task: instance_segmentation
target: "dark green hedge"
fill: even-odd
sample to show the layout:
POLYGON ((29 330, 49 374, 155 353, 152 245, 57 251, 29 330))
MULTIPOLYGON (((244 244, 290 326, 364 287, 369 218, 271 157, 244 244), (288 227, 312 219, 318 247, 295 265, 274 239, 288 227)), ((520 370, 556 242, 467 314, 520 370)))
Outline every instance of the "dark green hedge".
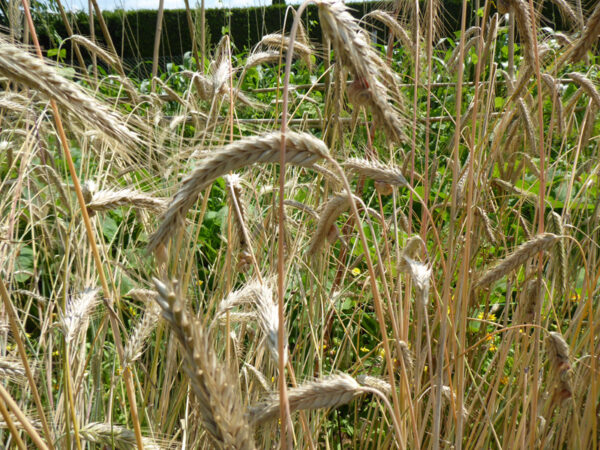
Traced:
MULTIPOLYGON (((222 36, 224 31, 229 30, 232 41, 238 50, 250 48, 256 44, 263 35, 283 30, 286 9, 286 5, 279 4, 274 6, 231 9, 206 9, 207 45, 214 45, 222 36)), ((156 10, 125 11, 118 10, 113 12, 104 12, 103 15, 116 48, 122 58, 129 60, 147 59, 152 57, 156 22, 156 10)), ((166 10, 164 14, 163 33, 160 52, 161 56, 170 57, 179 57, 192 48, 185 10, 166 10)), ((444 12, 442 16, 445 30, 452 31, 460 28, 461 0, 443 0, 444 12)), ((310 38, 320 42, 321 37, 316 6, 312 5, 307 9, 308 19, 304 21, 309 30, 310 38)), ((89 35, 89 16, 83 13, 70 14, 70 20, 76 33, 89 35)), ((358 19, 371 10, 382 7, 382 2, 363 2, 347 4, 358 19)), ((67 33, 63 23, 58 15, 51 15, 46 21, 55 32, 55 36, 66 37, 67 33)), ((41 32, 40 41, 46 49, 57 47, 57 39, 44 30, 49 27, 40 27, 41 32)), ((556 12, 548 10, 544 15, 553 18, 558 22, 556 12)), ((100 26, 96 23, 95 28, 98 39, 102 42, 100 26)), ((194 19, 199 29, 199 11, 193 11, 194 19)), ((289 20, 286 29, 292 24, 289 20)), ((551 7, 550 2, 545 3, 551 7)))

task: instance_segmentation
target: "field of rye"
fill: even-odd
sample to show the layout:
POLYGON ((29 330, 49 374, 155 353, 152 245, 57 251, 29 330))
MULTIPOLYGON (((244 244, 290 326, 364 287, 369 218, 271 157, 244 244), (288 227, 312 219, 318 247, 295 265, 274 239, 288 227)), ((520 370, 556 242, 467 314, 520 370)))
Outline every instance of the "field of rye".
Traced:
POLYGON ((302 21, 304 5, 286 19, 294 23, 289 34, 268 34, 249 52, 233 47, 226 36, 204 54, 198 41, 180 64, 157 65, 145 77, 125 66, 111 45, 102 48, 92 36, 69 36, 76 62, 86 55, 89 66, 68 65, 60 48, 42 61, 29 13, 12 1, 11 27, 0 31, 0 434, 2 448, 79 449, 129 448, 488 449, 597 449, 600 438, 600 100, 597 47, 600 30, 600 4, 553 0, 569 29, 558 33, 541 13, 542 0, 464 1, 459 31, 451 32, 442 26, 440 0, 387 4, 357 21, 339 0, 315 0, 323 42, 311 42, 302 21))

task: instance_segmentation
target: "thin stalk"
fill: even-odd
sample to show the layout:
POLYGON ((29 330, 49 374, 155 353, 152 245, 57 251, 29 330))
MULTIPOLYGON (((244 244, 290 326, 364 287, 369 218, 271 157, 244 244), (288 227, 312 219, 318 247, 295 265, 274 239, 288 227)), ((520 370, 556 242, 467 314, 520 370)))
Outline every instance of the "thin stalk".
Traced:
POLYGON ((53 440, 41 400, 34 377, 28 362, 27 355, 20 333, 19 327, 17 326, 18 320, 17 314, 11 301, 5 284, 2 278, 0 278, 0 292, 8 317, 13 339, 15 340, 17 347, 26 375, 42 425, 45 437, 51 449, 53 449, 53 440))
POLYGON ((187 22, 191 40, 192 44, 192 54, 196 61, 196 67, 198 71, 200 64, 200 56, 198 50, 198 46, 196 40, 196 30, 195 25, 193 21, 189 4, 189 0, 185 0, 186 16, 187 22))
POLYGON ((18 448, 22 450, 26 450, 25 445, 20 437, 19 433, 8 411, 4 402, 0 402, 0 413, 2 416, 18 448))
POLYGON ((152 78, 152 92, 156 91, 155 90, 155 77, 157 76, 158 66, 158 61, 162 28, 164 9, 164 0, 159 0, 159 6, 157 16, 157 20, 155 30, 155 36, 153 52, 152 78))
MULTIPOLYGON (((471 128, 471 156, 468 163, 467 174, 466 210, 465 239, 462 258, 459 301, 460 310, 459 337, 459 343, 463 348, 466 341, 467 322, 470 288, 470 276, 469 263, 471 256, 472 235, 474 216, 474 161, 477 156, 476 151, 478 147, 475 142, 477 127, 477 120, 473 120, 473 124, 471 128)), ((465 359, 462 355, 457 358, 457 394, 458 404, 457 427, 455 444, 457 449, 461 450, 463 443, 464 417, 460 412, 463 408, 465 389, 465 359)), ((479 102, 479 82, 484 62, 483 58, 479 58, 476 66, 475 77, 475 86, 473 102, 473 117, 477 117, 479 102)), ((490 3, 486 1, 479 37, 477 54, 482 55, 484 43, 483 37, 485 33, 489 13, 490 3)), ((463 66, 463 55, 461 54, 458 65, 463 66)), ((460 134, 460 128, 456 134, 460 134)))
MULTIPOLYGON (((453 237, 457 207, 456 202, 457 194, 456 196, 458 177, 458 158, 460 135, 460 130, 456 130, 454 134, 453 153, 452 196, 451 215, 448 239, 448 262, 452 261, 454 257, 454 252, 453 237)), ((467 0, 463 0, 461 18, 461 37, 459 45, 459 56, 457 86, 455 109, 456 109, 456 126, 460 128, 461 118, 462 96, 462 86, 464 71, 464 54, 467 4, 467 0)), ((446 353, 447 326, 448 312, 450 296, 451 268, 449 266, 444 281, 442 299, 442 309, 440 313, 440 331, 438 361, 443 361, 446 353)), ((433 450, 439 449, 440 444, 442 395, 441 388, 443 385, 443 369, 442 364, 439 364, 437 369, 437 386, 435 390, 433 441, 433 450)))
MULTIPOLYGON (((74 400, 73 395, 72 378, 70 366, 70 347, 69 343, 65 341, 64 345, 66 357, 64 359, 64 364, 67 398, 66 404, 68 405, 68 409, 70 413, 73 426, 74 439, 78 450, 82 450, 81 443, 79 433, 79 427, 76 415, 74 400)), ((67 437, 70 433, 67 429, 67 437)))
MULTIPOLYGON (((48 447, 44 442, 31 423, 19 407, 10 394, 0 382, 0 397, 1 403, 3 402, 13 413, 21 423, 23 427, 38 448, 42 450, 47 450, 54 447, 48 447)), ((47 445, 52 445, 50 439, 47 445)))
MULTIPOLYGON (((88 239, 103 291, 105 296, 109 296, 110 292, 96 243, 93 228, 87 210, 78 176, 73 161, 69 145, 56 102, 51 98, 50 103, 52 108, 56 126, 72 180, 84 222, 88 239)), ((143 450, 143 442, 135 398, 135 393, 130 370, 127 366, 123 373, 136 440, 139 449, 143 450)), ((123 354, 123 347, 117 319, 113 314, 109 314, 109 317, 119 359, 121 365, 124 361, 123 354)), ((29 8, 28 0, 22 0, 23 5, 26 16, 32 35, 37 54, 42 61, 43 57, 29 8)), ((91 0, 96 8, 97 5, 96 0, 91 0)))
MULTIPOLYGON (((533 47, 535 59, 535 69, 537 86, 539 137, 539 151, 540 161, 538 219, 538 233, 544 233, 546 175, 545 170, 544 127, 543 114, 542 83, 540 69, 540 65, 538 49, 536 20, 534 20, 535 12, 533 0, 529 0, 529 13, 532 20, 531 22, 533 39, 533 47)), ((540 335, 540 330, 536 328, 534 332, 533 346, 534 364, 532 382, 532 396, 530 414, 530 430, 529 443, 532 448, 535 446, 538 415, 537 411, 538 403, 538 389, 539 379, 537 375, 540 369, 539 343, 540 335)), ((540 325, 541 319, 541 310, 544 291, 541 287, 542 283, 543 269, 544 264, 542 251, 539 252, 538 259, 538 285, 540 286, 537 307, 538 311, 535 315, 535 323, 540 325)), ((595 382, 592 380, 592 391, 595 392, 595 382)))
MULTIPOLYGON (((90 0, 93 6, 96 13, 96 16, 99 22, 103 36, 110 50, 114 55, 118 55, 115 47, 107 27, 105 22, 100 8, 96 0, 90 0)), ((116 68, 120 75, 125 76, 124 70, 121 62, 120 58, 116 58, 116 68)))

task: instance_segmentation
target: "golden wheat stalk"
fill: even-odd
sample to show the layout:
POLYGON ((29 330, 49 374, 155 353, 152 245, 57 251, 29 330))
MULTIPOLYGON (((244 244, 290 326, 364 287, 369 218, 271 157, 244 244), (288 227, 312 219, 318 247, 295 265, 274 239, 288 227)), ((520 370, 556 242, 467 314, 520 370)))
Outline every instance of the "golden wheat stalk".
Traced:
POLYGON ((125 145, 135 144, 139 142, 138 136, 126 127, 124 118, 109 109, 102 103, 83 91, 81 87, 59 75, 56 69, 33 55, 1 38, 0 39, 0 73, 10 79, 38 91, 57 102, 61 107, 117 141, 125 145))
POLYGON ((360 158, 351 158, 342 163, 343 167, 360 175, 374 180, 380 182, 386 183, 395 186, 409 186, 407 181, 399 169, 386 165, 378 161, 374 161, 360 158))
MULTIPOLYGON (((402 141, 406 139, 403 129, 406 123, 389 102, 388 89, 395 94, 398 92, 395 74, 368 43, 362 31, 344 3, 338 0, 320 0, 317 2, 321 26, 324 34, 331 41, 336 57, 342 65, 348 68, 355 79, 349 90, 349 96, 353 99, 357 100, 359 105, 364 105, 369 107, 378 125, 382 127, 387 137, 392 141, 402 141)), ((402 99, 397 95, 395 99, 399 104, 402 99)))
MULTIPOLYGON (((174 197, 168 209, 163 215, 160 227, 150 238, 149 249, 155 249, 160 245, 164 245, 183 225, 186 213, 196 201, 201 191, 207 187, 217 178, 229 172, 258 163, 274 163, 279 162, 279 154, 281 146, 281 132, 276 132, 268 134, 250 137, 232 143, 221 149, 213 151, 208 157, 202 160, 199 164, 184 180, 181 187, 174 197)), ((306 133, 287 132, 285 137, 286 147, 286 163, 294 165, 309 167, 320 159, 329 158, 328 149, 324 143, 311 135, 306 133)))
POLYGON ((64 313, 61 313, 60 324, 65 336, 65 340, 69 342, 73 341, 77 336, 85 332, 92 311, 98 303, 98 289, 87 289, 80 294, 74 297, 69 298, 66 305, 64 313))
MULTIPOLYGON (((367 392, 366 388, 362 386, 353 378, 346 374, 341 373, 317 380, 311 381, 288 390, 288 399, 291 413, 300 410, 311 410, 327 408, 332 408, 349 403, 356 397, 367 392)), ((258 425, 276 418, 279 413, 279 400, 278 395, 272 395, 270 398, 257 405, 249 407, 247 415, 252 425, 258 425)))
POLYGON ((575 63, 584 58, 587 53, 592 47, 600 35, 600 2, 598 2, 592 14, 588 20, 581 36, 573 48, 571 59, 573 63, 575 63))
MULTIPOLYGON (((128 450, 137 447, 135 433, 125 427, 108 423, 95 422, 91 422, 84 425, 79 431, 79 435, 86 441, 113 448, 120 450, 128 450)), ((166 445, 153 439, 147 437, 143 437, 143 441, 144 449, 155 450, 170 448, 172 445, 166 445)))
POLYGON ((123 206, 129 206, 141 209, 146 209, 155 212, 162 212, 166 207, 166 200, 161 198, 157 198, 145 193, 132 189, 110 190, 106 189, 94 192, 90 201, 86 205, 88 211, 96 213, 111 210, 123 206))
POLYGON ((496 263, 489 269, 477 278, 473 285, 474 288, 484 287, 488 286, 519 267, 536 254, 543 251, 547 250, 553 246, 560 237, 551 233, 543 233, 517 247, 512 253, 496 263))
POLYGON ((254 449, 254 442, 248 424, 242 412, 236 380, 227 367, 223 365, 212 346, 201 322, 188 314, 176 286, 172 284, 167 285, 153 277, 158 294, 157 301, 163 312, 163 316, 167 321, 181 346, 186 360, 186 371, 190 379, 191 386, 198 400, 198 413, 203 425, 215 446, 220 448, 243 449, 254 449))
POLYGON ((600 108, 600 93, 596 88, 591 80, 584 75, 580 73, 576 72, 565 74, 582 89, 583 89, 590 98, 595 102, 596 108, 600 108))

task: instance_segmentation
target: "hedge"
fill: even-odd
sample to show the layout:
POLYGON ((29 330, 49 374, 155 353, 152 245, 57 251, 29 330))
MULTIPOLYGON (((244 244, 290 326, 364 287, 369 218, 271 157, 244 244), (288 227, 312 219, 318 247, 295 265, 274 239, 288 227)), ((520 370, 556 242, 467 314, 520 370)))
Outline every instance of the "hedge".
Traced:
MULTIPOLYGON (((233 44, 240 50, 252 48, 265 34, 283 30, 287 5, 277 4, 272 6, 228 9, 206 9, 206 23, 207 47, 214 45, 228 30, 233 44)), ((153 10, 123 11, 118 10, 113 12, 104 12, 103 16, 117 50, 121 57, 126 60, 152 59, 157 12, 153 10)), ((191 49, 190 33, 188 29, 185 10, 165 10, 160 55, 168 57, 179 57, 191 49)), ((40 41, 46 50, 57 46, 56 36, 67 37, 67 32, 59 15, 50 15, 41 29, 40 41), (55 34, 51 36, 45 29, 53 29, 55 34)), ((453 31, 460 28, 461 0, 443 0, 444 13, 442 14, 445 31, 453 31)), ((317 7, 310 4, 304 17, 311 39, 321 41, 321 30, 318 23, 317 7)), ((89 35, 89 16, 82 12, 68 15, 75 33, 89 35)), ((359 18, 373 9, 382 8, 382 2, 347 3, 355 16, 359 18)), ((199 28, 199 10, 192 10, 197 28, 199 28)), ((99 23, 95 27, 97 39, 103 42, 99 23)), ((555 23, 562 24, 554 10, 555 23)), ((546 7, 552 8, 551 2, 546 2, 546 7)), ((197 29, 197 40, 201 35, 197 29)), ((286 28, 292 24, 289 19, 286 28)), ((71 48, 66 44, 67 49, 71 48)))

